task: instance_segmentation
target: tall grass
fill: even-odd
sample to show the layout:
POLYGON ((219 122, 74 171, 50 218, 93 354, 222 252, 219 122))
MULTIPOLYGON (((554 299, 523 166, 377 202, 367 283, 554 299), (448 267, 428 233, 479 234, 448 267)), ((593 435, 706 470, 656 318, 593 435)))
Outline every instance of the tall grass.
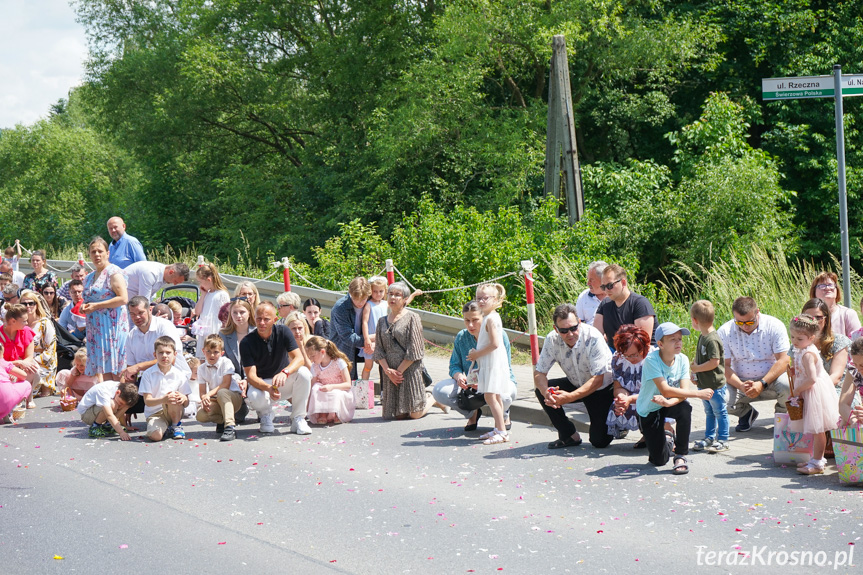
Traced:
MULTIPOLYGON (((776 317, 785 323, 801 311, 801 307, 809 298, 809 287, 813 279, 822 271, 834 271, 841 279, 841 264, 833 255, 826 264, 800 259, 788 259, 781 250, 769 251, 757 245, 744 253, 714 262, 711 267, 700 266, 694 269, 677 262, 681 273, 664 275, 665 279, 654 284, 636 284, 630 281, 630 289, 647 297, 653 305, 659 322, 672 321, 683 327, 690 327, 689 308, 697 299, 706 299, 712 302, 716 311, 715 327, 718 327, 732 318, 731 306, 737 297, 749 296, 754 298, 762 312, 776 317)), ((537 285, 537 310, 539 324, 548 331, 552 326, 549 319, 554 306, 562 302, 574 302, 585 287, 584 275, 587 270, 577 269, 565 256, 559 255, 549 258, 549 267, 555 276, 537 285)), ((858 312, 860 297, 863 293, 863 278, 851 269, 851 302, 842 302, 858 312)), ((684 352, 691 356, 694 351, 696 337, 685 338, 684 352)))

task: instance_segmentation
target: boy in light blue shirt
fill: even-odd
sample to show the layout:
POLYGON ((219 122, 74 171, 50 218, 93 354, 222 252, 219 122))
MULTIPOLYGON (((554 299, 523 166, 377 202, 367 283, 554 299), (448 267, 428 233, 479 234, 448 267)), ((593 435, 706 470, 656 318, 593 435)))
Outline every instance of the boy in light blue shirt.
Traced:
POLYGON ((659 347, 648 354, 642 370, 642 383, 636 403, 636 409, 649 454, 649 461, 656 466, 665 465, 673 454, 673 474, 681 475, 689 472, 688 454, 692 407, 685 399, 694 398, 709 400, 713 394, 713 389, 695 390, 690 379, 690 364, 686 355, 682 353, 682 336, 691 334, 689 330, 678 326, 672 322, 664 322, 656 329, 655 336, 659 347), (663 430, 666 417, 676 420, 676 434, 663 430))

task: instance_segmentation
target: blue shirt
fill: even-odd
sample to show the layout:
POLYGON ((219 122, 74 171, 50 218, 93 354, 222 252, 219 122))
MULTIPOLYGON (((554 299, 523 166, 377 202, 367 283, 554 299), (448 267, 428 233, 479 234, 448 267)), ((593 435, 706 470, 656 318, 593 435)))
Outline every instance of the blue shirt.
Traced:
POLYGON ((640 416, 644 417, 652 412, 660 410, 662 406, 652 401, 654 395, 661 395, 654 381, 655 378, 664 378, 670 387, 680 388, 680 380, 689 379, 689 361, 686 355, 682 353, 676 355, 670 367, 660 358, 660 349, 654 349, 647 356, 643 365, 641 386, 636 403, 636 410, 640 416))
MULTIPOLYGON (((449 370, 450 377, 454 377, 458 373, 468 374, 471 362, 467 359, 467 355, 471 349, 476 348, 477 340, 467 329, 463 329, 456 335, 453 347, 453 352, 450 359, 449 370)), ((515 384, 515 377, 511 365, 511 346, 506 332, 501 332, 503 343, 505 346, 511 381, 515 384)))
POLYGON ((113 241, 109 247, 109 262, 123 269, 136 262, 141 261, 146 261, 146 257, 141 243, 134 237, 127 233, 124 233, 119 240, 113 241))
POLYGON ((74 317, 71 312, 71 311, 74 306, 70 301, 62 311, 57 322, 72 335, 80 339, 84 339, 86 334, 85 328, 78 328, 74 317))

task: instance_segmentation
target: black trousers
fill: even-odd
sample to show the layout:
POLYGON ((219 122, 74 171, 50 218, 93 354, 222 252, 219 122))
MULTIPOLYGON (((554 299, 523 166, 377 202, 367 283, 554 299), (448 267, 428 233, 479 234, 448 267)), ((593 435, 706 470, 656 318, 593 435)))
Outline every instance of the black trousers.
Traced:
POLYGON ((650 463, 659 466, 665 465, 671 457, 667 442, 664 428, 665 418, 672 418, 676 420, 676 432, 674 446, 674 454, 684 456, 689 453, 689 444, 692 406, 686 400, 671 407, 664 407, 645 416, 637 416, 647 445, 650 463))
MULTIPOLYGON (((595 391, 577 402, 584 403, 590 420, 589 435, 590 442, 594 447, 601 448, 608 446, 614 438, 609 434, 606 422, 608 413, 613 401, 613 386, 608 386, 607 388, 595 391)), ((552 424, 558 432, 560 440, 565 440, 571 437, 576 431, 575 425, 569 418, 563 408, 554 408, 545 404, 544 398, 538 389, 534 389, 535 393, 542 407, 548 416, 552 424)), ((557 387, 565 391, 573 391, 577 388, 566 378, 557 378, 548 381, 549 387, 557 387)))

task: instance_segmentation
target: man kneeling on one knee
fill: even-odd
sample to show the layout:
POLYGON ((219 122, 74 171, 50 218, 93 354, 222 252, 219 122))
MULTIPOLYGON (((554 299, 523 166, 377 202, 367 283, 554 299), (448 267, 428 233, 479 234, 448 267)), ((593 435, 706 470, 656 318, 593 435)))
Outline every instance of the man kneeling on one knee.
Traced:
POLYGON ((273 407, 281 399, 283 391, 292 401, 292 420, 291 431, 303 435, 311 434, 311 429, 305 419, 311 384, 311 373, 304 364, 304 358, 290 329, 282 324, 276 324, 277 310, 273 304, 265 301, 259 304, 255 311, 256 330, 249 333, 240 343, 240 352, 242 364, 249 387, 247 391, 247 402, 250 409, 257 411, 260 418, 260 432, 266 434, 274 432, 274 420, 273 407))
POLYGON ((599 448, 608 446, 613 438, 608 432, 606 418, 613 399, 611 371, 611 353, 603 337, 597 329, 578 319, 575 306, 571 304, 560 304, 553 313, 554 330, 546 338, 534 374, 535 394, 559 435, 559 439, 549 444, 547 448, 552 449, 580 445, 582 441, 574 425, 561 407, 566 403, 581 402, 585 405, 590 419, 589 438, 592 445, 599 448), (567 377, 549 380, 547 375, 556 361, 567 377))

